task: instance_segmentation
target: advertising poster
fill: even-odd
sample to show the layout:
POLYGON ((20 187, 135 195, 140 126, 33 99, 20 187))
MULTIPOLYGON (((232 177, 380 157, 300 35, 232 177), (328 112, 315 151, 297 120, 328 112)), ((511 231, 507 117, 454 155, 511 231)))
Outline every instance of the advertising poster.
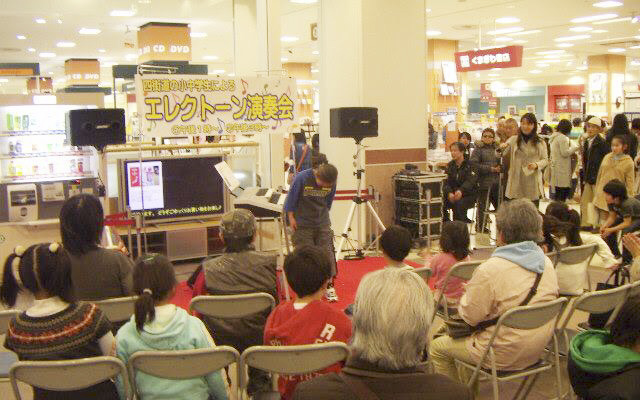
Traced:
POLYGON ((133 163, 127 164, 129 204, 133 211, 144 209, 157 209, 164 208, 164 203, 162 171, 162 161, 147 161, 149 162, 133 163))
POLYGON ((182 75, 150 74, 136 76, 136 100, 142 123, 141 133, 147 137, 206 136, 221 134, 266 134, 278 132, 287 133, 292 126, 298 122, 296 79, 287 77, 251 78, 231 78, 201 75, 182 75))

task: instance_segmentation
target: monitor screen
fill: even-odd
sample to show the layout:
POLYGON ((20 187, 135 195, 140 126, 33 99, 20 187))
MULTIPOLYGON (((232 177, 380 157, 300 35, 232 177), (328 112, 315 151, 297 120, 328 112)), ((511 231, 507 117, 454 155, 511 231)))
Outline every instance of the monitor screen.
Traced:
POLYGON ((122 160, 121 178, 125 204, 135 213, 144 210, 145 219, 149 220, 168 219, 183 219, 220 214, 224 212, 224 206, 225 190, 223 181, 214 166, 223 160, 222 156, 202 156, 188 157, 173 158, 150 158, 139 160, 122 160))

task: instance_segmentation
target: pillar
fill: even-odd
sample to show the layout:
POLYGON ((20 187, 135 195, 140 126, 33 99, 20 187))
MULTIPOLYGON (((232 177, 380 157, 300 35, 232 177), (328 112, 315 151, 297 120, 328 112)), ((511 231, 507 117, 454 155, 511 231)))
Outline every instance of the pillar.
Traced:
POLYGON ((280 60, 281 47, 280 42, 280 3, 276 0, 233 0, 234 57, 234 71, 237 76, 254 76, 259 75, 264 76, 281 71, 282 67, 280 60))
POLYGON ((616 97, 622 97, 621 103, 624 103, 624 97, 622 89, 622 85, 625 79, 626 57, 622 55, 610 54, 588 56, 587 61, 588 74, 587 91, 587 114, 592 114, 600 117, 604 116, 611 122, 615 114, 625 111, 621 108, 617 108, 615 104, 616 97))
MULTIPOLYGON (((356 148, 354 140, 330 138, 329 110, 335 107, 358 106, 378 107, 379 137, 364 139, 363 144, 369 147, 362 153, 365 169, 365 184, 374 186, 381 194, 380 215, 387 226, 393 221, 393 196, 390 177, 408 162, 419 164, 423 169, 426 161, 427 133, 426 46, 426 17, 424 1, 402 2, 402 6, 386 0, 323 0, 320 4, 320 149, 339 170, 338 190, 353 190, 357 187, 354 173, 354 155, 356 148)), ((334 203, 331 215, 333 228, 337 235, 343 228, 350 202, 340 201, 334 203)), ((351 228, 356 231, 355 222, 351 228)))
POLYGON ((311 63, 292 63, 291 62, 283 64, 283 68, 287 76, 293 77, 298 81, 297 86, 298 91, 297 95, 299 107, 299 114, 300 119, 304 118, 313 119, 313 109, 314 91, 312 82, 311 63))

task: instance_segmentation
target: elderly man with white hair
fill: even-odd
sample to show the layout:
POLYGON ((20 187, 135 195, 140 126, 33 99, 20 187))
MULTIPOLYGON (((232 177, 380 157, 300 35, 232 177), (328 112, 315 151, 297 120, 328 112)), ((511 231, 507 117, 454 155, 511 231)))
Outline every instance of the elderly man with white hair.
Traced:
MULTIPOLYGON (((522 304, 529 297, 528 305, 555 300, 558 296, 558 285, 556 273, 552 263, 536 243, 542 236, 542 219, 537 209, 529 199, 518 199, 504 203, 497 212, 498 248, 493 252, 492 256, 478 267, 465 288, 465 293, 460 301, 458 311, 463 320, 473 327, 494 319, 510 309, 522 304)), ((552 338, 554 325, 551 321, 542 327, 532 330, 521 330, 505 327, 501 328, 493 345, 497 370, 521 370, 538 362, 545 347, 552 338)), ((454 339, 449 336, 442 336, 432 342, 430 348, 430 358, 433 363, 435 371, 466 383, 470 377, 467 370, 457 372, 454 358, 474 364, 479 362, 495 329, 493 324, 465 338, 454 339)), ((487 358, 484 368, 491 368, 487 358)))
POLYGON ((332 373, 298 384, 293 400, 314 400, 318 399, 347 400, 359 399, 400 400, 417 399, 461 400, 472 399, 468 388, 443 376, 427 373, 422 362, 422 355, 427 346, 430 322, 434 307, 432 295, 424 281, 414 272, 397 269, 384 269, 366 275, 359 285, 354 306, 351 356, 340 374, 332 373))

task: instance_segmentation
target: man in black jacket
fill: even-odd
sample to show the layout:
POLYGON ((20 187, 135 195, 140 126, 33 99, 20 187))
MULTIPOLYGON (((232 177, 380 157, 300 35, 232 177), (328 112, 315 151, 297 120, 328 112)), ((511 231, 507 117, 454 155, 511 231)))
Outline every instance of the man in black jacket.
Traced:
POLYGON ((608 152, 606 141, 601 135, 604 127, 603 121, 596 117, 589 117, 586 122, 586 127, 587 137, 582 144, 583 166, 581 173, 583 184, 580 209, 581 219, 581 225, 584 227, 591 227, 592 222, 589 216, 589 206, 593 201, 595 195, 594 191, 599 169, 603 158, 608 152))
POLYGON ((444 182, 443 186, 444 202, 444 220, 448 220, 448 209, 453 210, 453 219, 468 223, 473 222, 466 217, 467 210, 471 208, 475 205, 477 193, 477 174, 469 161, 464 158, 465 145, 460 142, 453 142, 450 147, 452 159, 447 166, 447 178, 444 182))

